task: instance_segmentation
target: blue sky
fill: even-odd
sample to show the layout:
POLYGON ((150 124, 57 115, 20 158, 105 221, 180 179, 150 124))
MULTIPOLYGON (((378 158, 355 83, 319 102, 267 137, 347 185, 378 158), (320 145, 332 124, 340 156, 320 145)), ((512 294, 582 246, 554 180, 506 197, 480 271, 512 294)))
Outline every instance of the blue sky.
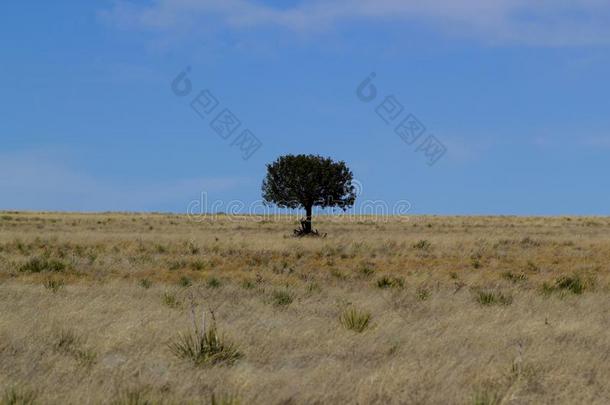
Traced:
POLYGON ((206 192, 209 201, 258 201, 266 164, 284 153, 315 153, 346 161, 362 186, 361 200, 384 200, 390 207, 398 200, 409 200, 412 214, 610 215, 610 102, 610 4, 601 1, 441 0, 425 2, 410 0, 245 1, 237 0, 65 1, 55 2, 4 1, 0 8, 0 146, 0 209, 95 211, 157 211, 186 212, 190 202, 206 192), (426 133, 413 145, 406 144, 374 111, 391 94, 426 127, 426 133), (227 107, 258 140, 263 144, 247 161, 231 138, 224 140, 209 126, 216 113, 227 107), (207 88, 220 103, 212 116, 201 119, 190 107, 191 99, 207 88), (417 145, 432 133, 446 148, 446 152, 432 167, 417 145), (365 104, 356 97, 356 87, 372 72, 376 73, 377 100, 365 104), (180 98, 172 92, 171 81, 189 65, 192 94, 180 98))

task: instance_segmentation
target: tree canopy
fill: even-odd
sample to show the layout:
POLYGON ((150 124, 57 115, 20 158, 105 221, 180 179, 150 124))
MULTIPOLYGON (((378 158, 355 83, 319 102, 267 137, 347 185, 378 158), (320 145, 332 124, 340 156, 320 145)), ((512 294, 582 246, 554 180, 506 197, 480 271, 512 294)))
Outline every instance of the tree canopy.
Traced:
POLYGON ((356 195, 354 186, 352 184, 353 174, 343 161, 336 162, 331 159, 316 155, 301 155, 285 155, 280 157, 275 161, 267 165, 267 173, 262 185, 262 195, 265 201, 283 208, 304 208, 306 212, 306 218, 303 224, 303 234, 312 233, 311 224, 312 208, 316 206, 323 207, 338 207, 345 210, 354 204, 356 195))

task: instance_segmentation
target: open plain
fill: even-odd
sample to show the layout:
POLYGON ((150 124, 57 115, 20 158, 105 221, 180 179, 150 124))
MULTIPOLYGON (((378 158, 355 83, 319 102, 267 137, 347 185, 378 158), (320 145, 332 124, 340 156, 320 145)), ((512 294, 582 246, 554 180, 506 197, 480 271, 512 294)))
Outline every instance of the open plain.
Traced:
POLYGON ((82 214, 0 212, 0 403, 109 404, 203 403, 234 404, 399 404, 610 404, 610 219, 589 217, 409 217, 361 218, 314 217, 314 226, 328 235, 324 238, 293 238, 294 218, 233 217, 221 215, 197 220, 181 215, 147 214, 82 214))

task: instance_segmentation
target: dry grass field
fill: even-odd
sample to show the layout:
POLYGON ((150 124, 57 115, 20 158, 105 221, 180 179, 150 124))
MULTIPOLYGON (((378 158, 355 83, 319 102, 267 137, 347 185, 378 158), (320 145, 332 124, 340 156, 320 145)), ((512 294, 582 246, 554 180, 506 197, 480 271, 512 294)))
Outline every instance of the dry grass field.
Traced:
POLYGON ((329 235, 325 238, 292 238, 293 220, 219 217, 198 221, 179 215, 25 213, 1 212, 0 221, 0 404, 210 404, 610 404, 610 218, 424 217, 349 220, 330 217, 314 217, 314 226, 329 235))

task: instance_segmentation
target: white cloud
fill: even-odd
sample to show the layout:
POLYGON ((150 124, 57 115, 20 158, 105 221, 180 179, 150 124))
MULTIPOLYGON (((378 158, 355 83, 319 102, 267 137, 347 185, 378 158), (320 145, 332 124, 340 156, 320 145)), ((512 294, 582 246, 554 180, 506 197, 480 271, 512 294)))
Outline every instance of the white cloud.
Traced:
POLYGON ((487 42, 510 43, 522 43, 534 45, 581 45, 610 43, 610 3, 602 0, 366 0, 316 0, 304 1, 293 7, 278 8, 251 1, 241 0, 154 0, 151 5, 139 6, 125 0, 121 0, 110 10, 103 12, 104 17, 125 27, 170 31, 197 31, 204 27, 228 27, 238 29, 261 27, 280 27, 297 32, 314 32, 329 29, 343 21, 371 21, 422 22, 449 35, 470 36, 487 42))

